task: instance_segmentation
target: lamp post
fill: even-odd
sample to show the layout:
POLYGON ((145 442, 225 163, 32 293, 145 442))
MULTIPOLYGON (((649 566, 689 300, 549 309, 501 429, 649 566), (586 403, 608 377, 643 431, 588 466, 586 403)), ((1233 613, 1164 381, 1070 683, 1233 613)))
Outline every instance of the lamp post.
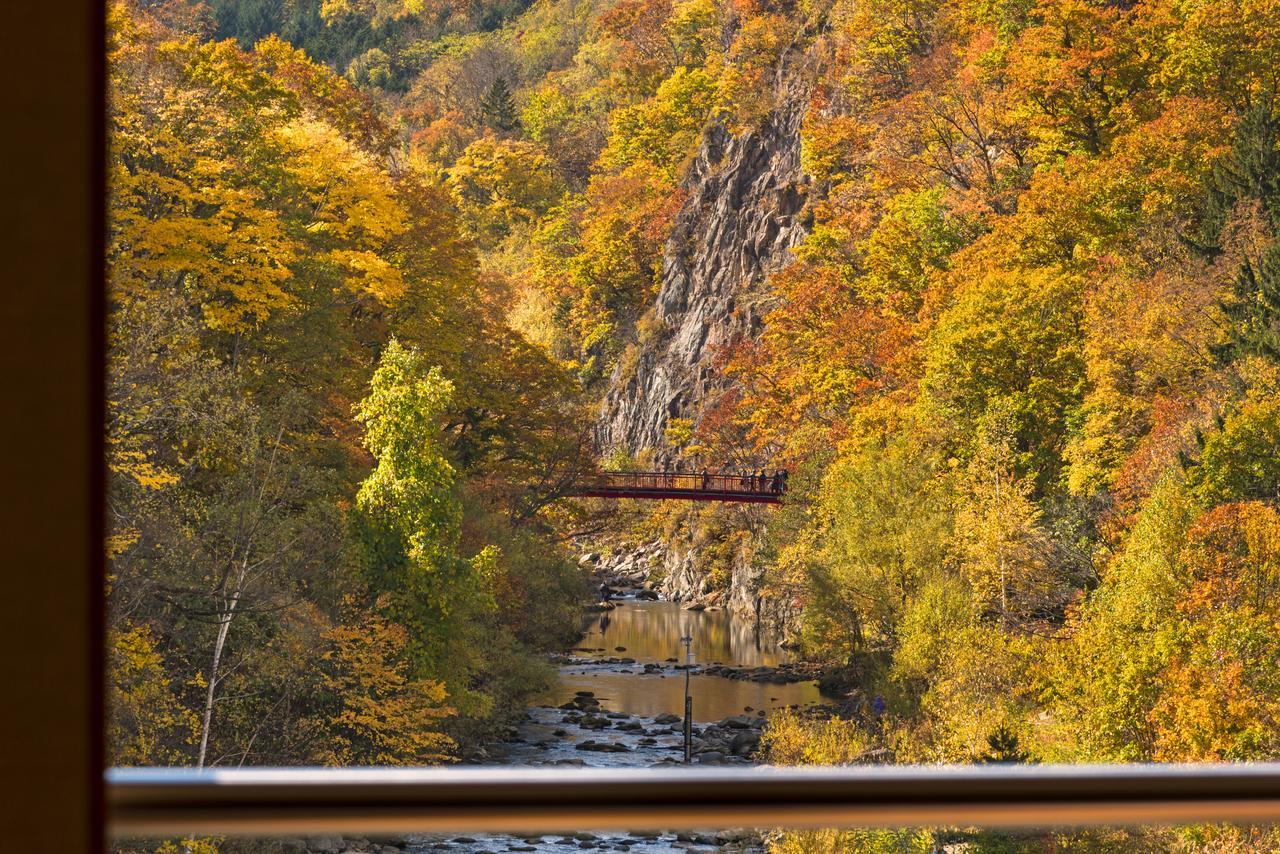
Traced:
POLYGON ((688 635, 679 638, 685 647, 686 652, 684 665, 685 669, 685 688, 683 733, 684 763, 688 765, 691 761, 691 720, 692 702, 689 689, 690 683, 690 671, 693 660, 691 652, 692 637, 688 635))

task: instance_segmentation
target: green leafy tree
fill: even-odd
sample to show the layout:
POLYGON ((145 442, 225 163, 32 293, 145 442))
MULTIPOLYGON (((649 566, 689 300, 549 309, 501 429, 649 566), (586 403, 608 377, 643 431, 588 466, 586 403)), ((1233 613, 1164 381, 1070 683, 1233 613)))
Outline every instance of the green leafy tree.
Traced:
POLYGON ((456 471, 443 455, 439 424, 454 389, 437 367, 426 368, 421 355, 392 340, 384 350, 367 395, 356 407, 356 419, 365 426, 364 444, 377 461, 372 472, 362 483, 356 497, 358 536, 363 548, 366 579, 375 596, 384 596, 387 614, 410 630, 409 648, 417 677, 443 680, 452 699, 464 710, 483 709, 483 698, 471 690, 471 679, 483 663, 484 633, 495 604, 483 585, 494 556, 484 551, 472 562, 458 556, 461 508, 455 493, 456 471))

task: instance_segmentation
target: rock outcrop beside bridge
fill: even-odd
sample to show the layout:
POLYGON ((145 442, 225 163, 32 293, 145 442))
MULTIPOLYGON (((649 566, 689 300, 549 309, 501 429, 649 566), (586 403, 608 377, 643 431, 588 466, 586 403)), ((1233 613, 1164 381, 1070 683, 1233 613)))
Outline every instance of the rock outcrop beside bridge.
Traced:
POLYGON ((672 454, 664 439, 664 430, 673 417, 699 421, 702 414, 731 384, 720 374, 718 360, 725 347, 740 339, 758 335, 762 327, 760 304, 767 276, 783 268, 791 258, 790 250, 804 238, 809 184, 800 167, 800 129, 808 99, 803 87, 797 83, 780 86, 777 109, 755 130, 735 137, 719 124, 709 130, 685 182, 689 194, 666 245, 659 294, 651 310, 656 321, 637 325, 650 331, 648 339, 634 342, 632 352, 615 368, 596 429, 598 446, 604 451, 651 452, 660 467, 672 463, 672 454))
POLYGON ((639 544, 616 544, 611 554, 589 552, 582 555, 579 564, 592 573, 592 587, 602 581, 618 591, 636 590, 640 598, 658 598, 682 603, 689 609, 723 609, 735 617, 786 637, 793 628, 797 613, 794 603, 780 596, 763 596, 761 592, 762 568, 746 554, 735 554, 726 588, 717 589, 711 584, 710 571, 693 546, 681 543, 666 543, 657 540, 639 544))
MULTIPOLYGON (((768 277, 784 268, 807 233, 812 186, 802 170, 800 132, 810 98, 805 58, 797 52, 777 81, 774 111, 754 130, 734 136, 723 125, 709 128, 684 184, 689 193, 666 245, 659 292, 648 317, 635 326, 642 331, 615 367, 595 430, 601 452, 648 453, 655 468, 666 469, 678 463, 674 449, 664 439, 671 419, 688 419, 696 425, 734 385, 722 372, 723 352, 732 344, 760 336, 768 298, 768 277)), ((794 625, 795 603, 761 595, 763 569, 754 558, 754 536, 735 547, 727 575, 722 571, 713 585, 708 560, 698 553, 692 528, 702 524, 692 517, 679 541, 659 544, 636 558, 663 597, 688 604, 724 608, 736 616, 786 631, 794 625)))

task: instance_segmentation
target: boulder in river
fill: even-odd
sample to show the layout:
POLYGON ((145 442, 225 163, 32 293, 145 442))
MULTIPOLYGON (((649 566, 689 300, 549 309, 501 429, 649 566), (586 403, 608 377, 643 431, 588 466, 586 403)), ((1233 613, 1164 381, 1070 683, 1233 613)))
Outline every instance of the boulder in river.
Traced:
POLYGON ((665 712, 660 714, 653 719, 655 724, 668 725, 680 722, 682 719, 678 716, 669 712, 665 712))
POLYGON ((590 739, 575 745, 575 749, 583 751, 619 753, 626 752, 630 752, 630 748, 623 744, 614 742, 597 742, 590 739))
POLYGON ((761 739, 760 734, 752 731, 740 731, 732 740, 729 746, 732 754, 736 756, 746 756, 755 751, 758 747, 761 739))

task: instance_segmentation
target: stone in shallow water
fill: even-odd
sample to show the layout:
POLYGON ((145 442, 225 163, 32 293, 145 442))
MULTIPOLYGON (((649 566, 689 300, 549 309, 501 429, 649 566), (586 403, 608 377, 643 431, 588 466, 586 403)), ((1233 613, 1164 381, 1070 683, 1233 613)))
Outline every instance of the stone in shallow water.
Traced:
POLYGON ((759 746, 760 740, 760 734, 753 732, 741 732, 734 737, 730 745, 730 749, 733 754, 737 756, 744 756, 752 752, 759 746))
POLYGON ((610 742, 596 742, 593 740, 589 740, 576 744, 575 748, 582 751, 603 752, 611 752, 615 753, 630 752, 630 748, 623 744, 610 742))

